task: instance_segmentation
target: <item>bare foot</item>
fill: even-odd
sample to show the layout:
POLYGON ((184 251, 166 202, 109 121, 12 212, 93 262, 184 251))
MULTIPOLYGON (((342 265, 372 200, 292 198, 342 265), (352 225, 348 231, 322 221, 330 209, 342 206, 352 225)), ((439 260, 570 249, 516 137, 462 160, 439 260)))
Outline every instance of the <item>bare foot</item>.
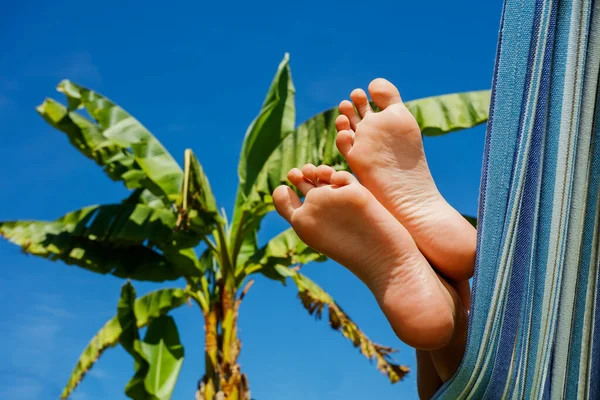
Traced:
POLYGON ((341 114, 336 121, 338 132, 337 142, 338 148, 359 180, 396 219, 401 222, 411 234, 419 248, 440 274, 457 281, 466 280, 472 276, 475 256, 476 240, 476 231, 457 211, 446 202, 439 192, 433 180, 426 161, 420 129, 415 119, 404 105, 396 87, 384 79, 375 79, 369 86, 370 97, 382 111, 376 113, 371 109, 365 92, 358 88, 351 93, 352 102, 344 100, 339 107, 341 114), (354 112, 355 105, 359 115, 354 112))
POLYGON ((274 203, 277 210, 292 226, 298 235, 306 244, 348 268, 364 282, 371 290, 398 337, 406 343, 416 348, 430 350, 444 348, 455 336, 455 322, 461 318, 462 308, 458 294, 452 287, 438 277, 421 253, 407 231, 352 174, 343 171, 337 172, 332 167, 307 164, 302 170, 294 169, 289 172, 288 178, 305 196, 304 204, 292 189, 286 186, 277 187, 273 195, 274 203))

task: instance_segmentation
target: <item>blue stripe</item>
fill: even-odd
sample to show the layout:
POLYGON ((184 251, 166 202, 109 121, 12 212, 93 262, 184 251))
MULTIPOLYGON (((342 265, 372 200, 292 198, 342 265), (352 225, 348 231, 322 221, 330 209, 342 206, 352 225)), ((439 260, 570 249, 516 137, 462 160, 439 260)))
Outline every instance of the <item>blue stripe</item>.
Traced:
MULTIPOLYGON (((482 256, 482 249, 492 247, 486 243, 500 235, 495 232, 491 234, 486 233, 488 225, 497 231, 497 227, 502 227, 504 219, 504 214, 501 207, 496 207, 493 213, 487 210, 486 204, 488 196, 495 197, 494 188, 498 189, 500 185, 488 185, 488 182, 496 182, 498 177, 493 174, 494 169, 490 168, 491 160, 503 159, 489 154, 492 146, 492 132, 497 117, 501 123, 505 116, 511 112, 502 110, 507 104, 498 101, 498 92, 505 88, 499 84, 499 72, 502 65, 513 58, 513 54, 507 53, 504 41, 514 41, 518 33, 513 30, 506 32, 505 23, 508 14, 515 14, 519 13, 510 1, 506 1, 503 8, 492 88, 492 95, 484 149, 478 220, 478 247, 475 271, 473 279, 472 298, 469 320, 467 347, 460 366, 455 374, 440 390, 434 398, 455 399, 460 395, 470 378, 475 365, 478 354, 478 345, 481 341, 485 326, 481 321, 487 314, 489 307, 489 298, 493 292, 495 276, 482 273, 485 267, 480 264, 482 259, 490 258, 493 254, 482 256)), ((508 190, 507 184, 505 190, 508 190)))
MULTIPOLYGON (((519 367, 513 371, 513 381, 508 393, 513 392, 518 373, 525 374, 526 354, 530 337, 528 333, 532 317, 531 308, 536 281, 534 263, 534 252, 533 247, 538 245, 535 227, 539 213, 539 209, 541 186, 541 178, 540 174, 545 141, 544 135, 547 125, 550 79, 554 42, 557 8, 557 1, 549 5, 543 2, 547 6, 545 11, 549 12, 547 26, 546 48, 544 54, 544 60, 542 65, 540 86, 537 97, 537 107, 535 112, 532 145, 532 151, 528 170, 531 175, 531 183, 535 190, 534 194, 523 193, 532 210, 533 214, 527 222, 529 226, 526 232, 518 233, 519 237, 525 236, 528 247, 524 248, 527 252, 527 260, 523 262, 527 267, 525 281, 527 285, 525 293, 519 293, 518 296, 526 299, 520 318, 520 330, 516 332, 518 341, 516 351, 517 357, 515 362, 519 367), (536 239, 535 244, 527 238, 536 239)), ((519 392, 523 391, 524 380, 521 376, 518 386, 519 392)))
POLYGON ((596 292, 600 289, 600 274, 590 275, 598 266, 598 224, 597 214, 600 179, 600 96, 596 103, 593 130, 589 123, 589 105, 594 103, 589 86, 594 81, 600 57, 586 58, 586 47, 598 43, 589 32, 600 32, 600 18, 590 18, 592 4, 600 10, 599 0, 505 0, 498 45, 482 171, 477 254, 467 346, 464 358, 457 372, 434 397, 442 399, 482 398, 495 399, 505 395, 509 398, 580 398, 579 382, 587 377, 588 367, 583 371, 579 360, 591 360, 586 388, 591 399, 600 397, 600 299, 596 292), (583 321, 591 318, 595 329, 584 331, 583 321), (594 315, 590 306, 590 289, 596 293, 594 315), (585 201, 572 198, 586 193, 585 201))
MULTIPOLYGON (((508 293, 508 299, 504 313, 499 345, 491 378, 484 398, 492 398, 496 394, 504 392, 513 355, 515 342, 520 325, 519 323, 522 314, 524 289, 530 267, 531 253, 533 237, 534 221, 537 199, 539 167, 542 147, 542 130, 540 124, 540 117, 545 114, 540 113, 540 106, 544 112, 546 104, 538 101, 534 122, 538 123, 531 132, 531 142, 528 153, 521 156, 526 159, 527 165, 523 191, 520 198, 520 208, 515 249, 508 293)), ((530 53, 539 53, 536 58, 530 58, 528 63, 526 83, 523 93, 519 138, 523 143, 520 147, 524 146, 529 137, 529 127, 532 114, 530 96, 535 98, 543 94, 537 93, 538 67, 539 60, 543 54, 539 48, 538 38, 540 30, 545 31, 545 27, 539 26, 545 23, 544 19, 545 2, 538 1, 536 5, 533 30, 531 38, 530 53)), ((520 361, 520 354, 517 348, 517 366, 520 361)), ((515 185, 514 181, 511 186, 515 185)))
MULTIPOLYGON (((476 355, 476 350, 472 350, 477 340, 473 331, 473 327, 476 322, 474 315, 478 301, 474 293, 477 292, 479 277, 478 269, 479 257, 477 257, 474 275, 472 282, 472 292, 468 326, 467 344, 464 356, 454 376, 444 384, 434 396, 433 399, 442 398, 451 399, 457 397, 469 378, 469 370, 472 370, 476 355)), ((480 186, 479 208, 478 213, 477 246, 479 250, 482 240, 483 225, 484 223, 483 212, 487 190, 489 157, 490 135, 486 133, 483 158, 482 163, 482 174, 480 186)), ((498 68, 503 40, 503 35, 506 7, 506 1, 503 5, 502 14, 499 31, 499 36, 496 54, 495 65, 492 83, 490 109, 486 131, 488 132, 493 125, 495 118, 494 109, 496 108, 498 68)))
MULTIPOLYGON (((538 229, 537 235, 539 242, 548 244, 550 241, 554 194, 555 175, 557 166, 558 142, 562 112, 563 93, 565 73, 567 65, 566 57, 568 48, 571 7, 571 3, 559 2, 557 8, 557 15, 553 62, 552 66, 549 110, 545 140, 542 183, 542 191, 540 199, 540 212, 537 225, 538 229)), ((541 245, 536 248, 535 271, 534 279, 536 286, 533 292, 533 303, 531 309, 533 318, 530 335, 531 339, 528 354, 528 359, 534 362, 537 356, 538 341, 540 337, 540 328, 543 305, 543 288, 545 281, 548 253, 548 246, 541 245)), ((539 370, 530 367, 526 371, 525 389, 523 393, 532 393, 534 381, 534 374, 539 370)))

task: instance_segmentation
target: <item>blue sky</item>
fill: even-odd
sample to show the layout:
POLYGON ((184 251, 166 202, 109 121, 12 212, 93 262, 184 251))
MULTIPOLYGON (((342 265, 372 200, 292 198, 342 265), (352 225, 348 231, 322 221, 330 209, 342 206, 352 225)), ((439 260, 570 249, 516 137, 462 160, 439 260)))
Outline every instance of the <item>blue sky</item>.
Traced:
MULTIPOLYGON (((100 91, 121 105, 152 131, 181 163, 184 149, 191 146, 204 166, 220 205, 231 211, 237 183, 237 158, 245 130, 259 109, 277 66, 285 52, 289 52, 295 86, 298 123, 346 98, 354 87, 366 87, 372 78, 383 76, 398 85, 405 100, 452 92, 485 89, 490 87, 501 6, 501 1, 445 1, 313 2, 169 2, 159 5, 108 0, 101 3, 77 2, 7 2, 0 16, 0 174, 0 219, 54 219, 69 211, 91 204, 117 202, 127 194, 123 186, 106 178, 101 170, 71 147, 63 135, 47 126, 33 109, 48 95, 60 99, 54 87, 63 77, 100 91)), ((18 248, 0 241, 0 395, 0 399, 31 400, 57 398, 79 354, 97 330, 114 314, 122 280, 22 255, 18 248)), ((401 383, 392 385, 338 333, 331 330, 325 321, 314 321, 301 306, 293 288, 259 278, 243 304, 239 330, 243 341, 241 365, 250 378, 253 397, 259 400, 417 398, 414 371, 401 383)), ((476 214, 484 130, 479 128, 425 141, 426 149, 435 180, 443 195, 462 213, 476 214)), ((397 340, 370 294, 360 282, 339 265, 330 262, 305 266, 304 272, 329 291, 373 340, 398 348, 397 361, 415 367, 414 351, 397 340)), ((133 362, 120 347, 107 351, 72 397, 77 400, 125 398, 122 389, 133 373, 133 362)), ((187 355, 173 399, 191 398, 197 379, 202 375, 203 345, 202 317, 198 309, 183 307, 174 312, 187 355)), ((273 213, 262 223, 261 242, 286 228, 284 221, 273 213)), ((135 284, 139 295, 154 289, 157 285, 135 284)))

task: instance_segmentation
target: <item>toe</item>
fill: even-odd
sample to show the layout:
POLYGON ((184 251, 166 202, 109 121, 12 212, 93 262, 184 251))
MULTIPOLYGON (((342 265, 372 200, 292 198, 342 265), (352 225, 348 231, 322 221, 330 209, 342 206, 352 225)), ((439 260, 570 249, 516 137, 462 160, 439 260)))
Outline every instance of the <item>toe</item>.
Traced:
POLYGON ((335 172, 336 172, 334 168, 331 167, 326 165, 321 165, 316 168, 316 176, 319 183, 319 185, 328 184, 330 183, 331 177, 335 172))
POLYGON ((345 130, 352 130, 349 118, 346 115, 342 114, 337 117, 335 121, 336 129, 339 132, 345 130))
POLYGON ((304 196, 312 189, 316 187, 312 182, 305 178, 302 172, 297 168, 293 168, 295 169, 290 170, 288 174, 288 179, 304 196))
MULTIPOLYGON (((354 106, 350 101, 345 100, 340 103, 339 107, 339 111, 348 119, 350 124, 350 128, 344 128, 349 129, 356 130, 357 125, 360 121, 360 117, 356 113, 354 106)), ((337 119, 336 121, 336 128, 337 126, 337 119)))
POLYGON ((284 185, 277 187, 273 193, 273 201, 277 212, 285 219, 290 222, 293 214, 295 210, 301 206, 302 204, 297 194, 290 188, 287 186, 284 185))
POLYGON ((382 78, 377 78, 371 82, 368 89, 372 99, 376 106, 382 110, 394 104, 401 104, 402 102, 400 94, 397 88, 390 82, 382 78))
POLYGON ((336 144, 338 149, 343 156, 346 158, 353 145, 354 139, 354 132, 349 130, 344 130, 339 132, 336 138, 336 144))
POLYGON ((367 97, 366 93, 361 89, 355 89, 350 96, 358 112, 359 116, 363 118, 367 115, 372 112, 372 110, 367 97))
POLYGON ((315 176, 317 167, 311 163, 307 163, 309 164, 305 164, 302 168, 301 171, 304 176, 304 178, 311 182, 316 186, 317 181, 316 174, 315 176))
POLYGON ((331 175, 330 181, 333 185, 340 186, 345 186, 350 184, 356 182, 356 178, 350 173, 346 171, 338 171, 331 175))

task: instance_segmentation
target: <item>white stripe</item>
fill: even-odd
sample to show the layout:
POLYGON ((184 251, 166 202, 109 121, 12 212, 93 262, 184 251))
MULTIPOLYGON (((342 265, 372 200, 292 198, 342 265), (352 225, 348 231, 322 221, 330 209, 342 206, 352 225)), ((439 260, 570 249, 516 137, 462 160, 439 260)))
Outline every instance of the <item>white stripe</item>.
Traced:
MULTIPOLYGON (((593 40, 587 45, 587 35, 582 35, 582 41, 580 51, 585 54, 582 49, 592 49, 590 56, 584 64, 582 92, 576 94, 576 99, 582 99, 578 109, 580 116, 575 161, 572 191, 570 195, 571 207, 567 236, 568 240, 565 252, 565 264, 558 317, 558 324, 554 354, 554 363, 552 375, 552 392, 561 397, 565 394, 560 388, 566 388, 566 376, 568 365, 570 339, 573 327, 579 321, 573 321, 574 306, 576 294, 577 280, 580 264, 580 257, 589 180, 590 143, 592 134, 596 89, 598 78, 598 64, 594 65, 598 51, 591 46, 597 44, 593 40)), ((585 19, 583 23, 582 31, 587 32, 588 25, 585 19)))
MULTIPOLYGON (((582 21, 579 17, 582 11, 581 2, 573 2, 570 20, 570 28, 563 98, 556 172, 551 227, 551 235, 549 239, 547 266, 544 289, 542 315, 547 317, 542 319, 535 369, 536 373, 533 388, 533 398, 541 397, 549 370, 550 356, 554 343, 557 304, 560 294, 562 275, 564 264, 564 247, 568 226, 569 210, 568 206, 571 184, 576 135, 576 127, 572 124, 577 120, 572 116, 579 114, 572 108, 572 100, 580 97, 580 84, 576 80, 584 65, 581 60, 579 32, 582 21)), ((552 399, 562 395, 562 390, 552 391, 552 399)))

